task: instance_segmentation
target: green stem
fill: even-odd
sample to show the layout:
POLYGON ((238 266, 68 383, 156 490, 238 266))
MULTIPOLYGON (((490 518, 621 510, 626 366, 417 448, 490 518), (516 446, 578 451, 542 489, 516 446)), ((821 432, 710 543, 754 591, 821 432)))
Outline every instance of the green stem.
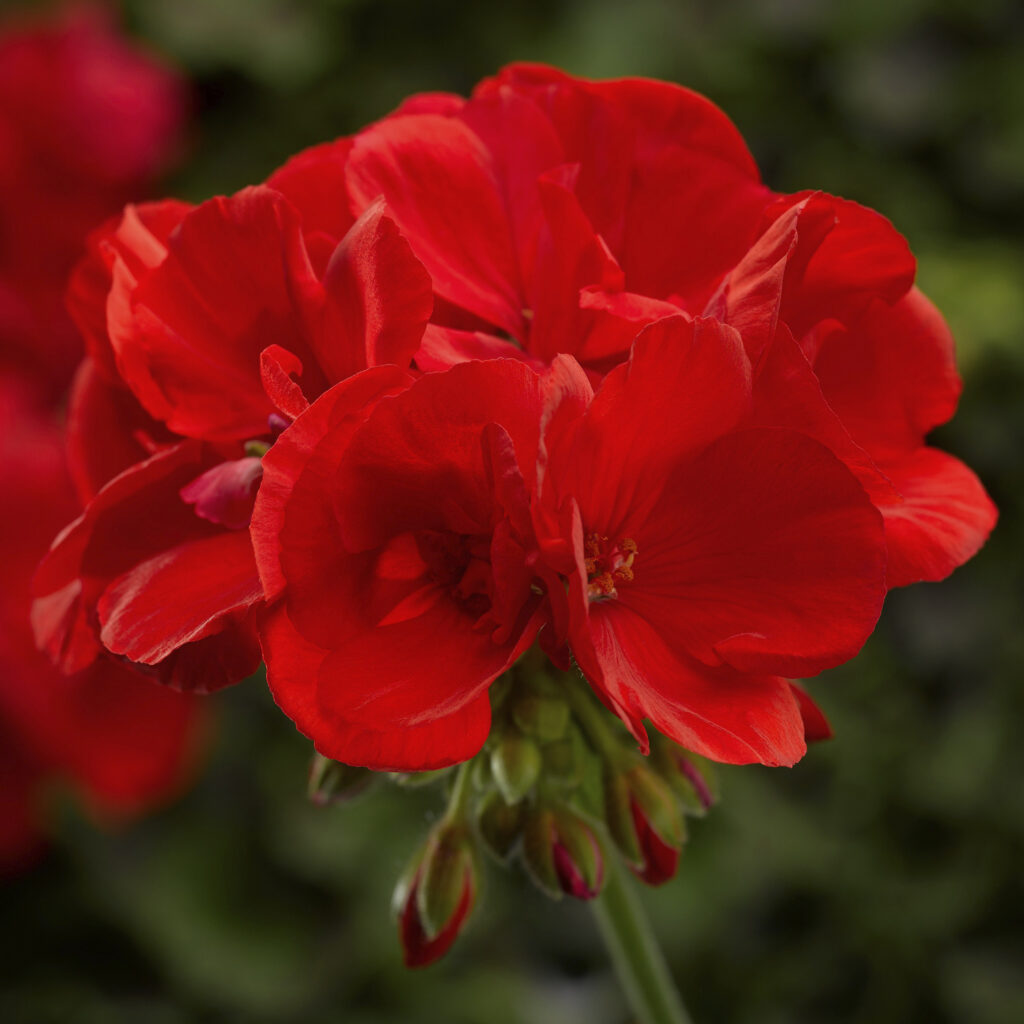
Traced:
POLYGON ((615 855, 606 858, 605 868, 608 877, 601 896, 591 903, 603 938, 623 987, 640 1024, 692 1024, 674 984, 660 949, 638 900, 615 855))
POLYGON ((587 685, 576 679, 567 679, 564 692, 574 715, 594 750, 609 762, 621 753, 621 745, 608 723, 607 714, 604 708, 598 705, 587 685))
POLYGON ((471 793, 471 781, 472 759, 459 765, 453 784, 445 816, 450 821, 457 821, 465 818, 471 793))

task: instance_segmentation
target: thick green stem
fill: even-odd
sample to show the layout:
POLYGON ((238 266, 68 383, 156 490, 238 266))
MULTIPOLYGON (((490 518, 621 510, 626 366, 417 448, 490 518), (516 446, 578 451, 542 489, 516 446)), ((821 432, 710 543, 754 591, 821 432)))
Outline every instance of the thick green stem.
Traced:
POLYGON ((625 876, 617 857, 609 856, 606 863, 607 880, 602 895, 591 903, 603 938, 623 987, 640 1024, 693 1024, 683 1006, 660 949, 629 881, 625 876))

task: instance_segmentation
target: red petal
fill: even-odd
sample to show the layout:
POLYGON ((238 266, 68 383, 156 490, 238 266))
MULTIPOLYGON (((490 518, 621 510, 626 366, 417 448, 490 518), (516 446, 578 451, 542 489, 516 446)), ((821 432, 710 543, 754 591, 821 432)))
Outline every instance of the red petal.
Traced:
POLYGON ((113 479, 99 492, 84 512, 58 536, 36 573, 33 586, 37 599, 32 616, 38 644, 62 661, 66 672, 82 668, 90 651, 95 653, 96 605, 104 589, 114 579, 162 551, 185 540, 198 539, 220 532, 219 528, 196 517, 192 508, 179 499, 178 490, 221 459, 219 455, 196 442, 185 442, 154 456, 113 479))
POLYGON ((962 388, 955 367, 952 337, 941 315, 916 287, 893 307, 877 301, 847 332, 838 332, 824 342, 814 365, 826 398, 856 441, 880 462, 915 451, 928 431, 952 418, 962 388))
POLYGON ((85 253, 70 276, 66 298, 68 309, 85 341, 87 351, 112 380, 118 377, 107 331, 107 303, 112 284, 112 270, 115 260, 121 259, 134 279, 147 269, 157 266, 166 256, 166 245, 171 233, 192 208, 190 204, 173 200, 127 206, 122 214, 110 220, 89 235, 85 253))
POLYGON ((779 216, 754 243, 724 280, 709 303, 705 313, 728 323, 739 331, 752 361, 756 361, 775 336, 787 282, 800 278, 809 260, 834 225, 834 212, 828 204, 806 199, 779 216))
POLYGON ((523 282, 528 281, 534 264, 537 241, 544 223, 538 180, 544 173, 566 161, 552 123, 534 103, 507 88, 500 88, 487 95, 478 95, 463 105, 458 115, 485 144, 489 151, 504 198, 523 282))
POLYGON ((212 199, 188 215, 171 241, 166 261, 142 277, 131 295, 130 307, 115 318, 113 307, 107 320, 122 376, 149 411, 176 432, 193 437, 224 439, 259 437, 266 432, 267 415, 274 411, 261 386, 259 356, 266 347, 277 343, 295 353, 306 367, 305 393, 317 395, 325 385, 307 346, 305 324, 321 294, 304 249, 298 216, 278 193, 263 187, 247 189, 233 197, 212 199))
POLYGON ((371 204, 337 247, 327 267, 323 282, 326 295, 325 311, 315 343, 316 354, 329 382, 337 382, 370 366, 389 364, 408 367, 419 345, 433 306, 432 284, 428 275, 386 212, 382 201, 371 204))
POLYGON ((790 687, 799 705, 805 732, 805 737, 808 743, 827 740, 833 738, 833 731, 823 712, 802 687, 791 682, 790 687))
POLYGON ((857 318, 873 301, 880 299, 889 305, 897 302, 913 285, 917 265, 906 241, 883 216, 854 202, 823 194, 800 193, 780 198, 768 213, 781 206, 809 202, 834 216, 835 224, 808 261, 799 278, 787 291, 781 315, 798 338, 820 320, 832 318, 848 323, 857 318))
POLYGON ((416 723, 369 722, 353 723, 330 711, 322 704, 323 684, 318 682, 327 651, 312 644, 294 629, 283 606, 277 606, 261 626, 261 641, 267 666, 268 683, 277 703, 322 754, 349 764, 370 767, 376 770, 430 770, 463 760, 477 752, 487 736, 490 725, 490 705, 486 691, 446 717, 435 717, 416 723))
POLYGON ((854 442, 846 428, 826 401, 819 382, 807 359, 785 325, 780 324, 771 342, 762 354, 757 366, 753 392, 753 409, 749 425, 761 427, 784 427, 807 435, 824 444, 853 472, 878 507, 900 500, 891 482, 862 448, 854 442))
MULTIPOLYGON (((281 569, 280 537, 284 522, 286 506, 296 483, 327 430, 338 430, 343 423, 349 432, 359 425, 379 398, 402 389, 411 382, 410 376, 396 367, 381 367, 369 370, 337 385, 325 393, 277 440, 263 460, 263 478, 257 498, 250 529, 258 567, 268 601, 277 596, 286 584, 281 569)), ((308 544, 312 546, 311 557, 316 561, 322 538, 315 533, 308 536, 308 544)))
POLYGON ((548 429, 549 478, 557 496, 573 496, 578 500, 586 530, 617 537, 633 536, 633 525, 640 521, 660 495, 668 467, 733 428, 749 412, 751 369, 738 334, 731 328, 710 320, 688 321, 679 316, 649 325, 637 338, 630 361, 609 373, 574 434, 548 429))
POLYGON ((960 461, 934 448, 922 447, 915 452, 895 461, 883 463, 883 468, 902 497, 902 502, 882 506, 889 549, 888 586, 896 587, 922 580, 936 581, 942 579, 973 556, 984 543, 996 522, 998 513, 975 474, 960 461))
POLYGON ((348 165, 349 189, 360 211, 383 194, 395 220, 432 277, 436 291, 445 298, 519 338, 523 336, 522 300, 518 266, 508 216, 490 155, 481 140, 461 122, 433 115, 392 117, 362 132, 356 139, 348 165))
POLYGON ((297 379, 301 377, 303 368, 300 360, 291 352, 277 345, 270 345, 260 353, 260 374, 264 392, 273 405, 285 416, 294 419, 300 415, 310 406, 297 379))
POLYGON ((572 638, 574 654, 589 647, 595 660, 591 667, 581 665, 591 683, 619 709, 632 709, 633 715, 648 718, 660 732, 692 751, 717 761, 736 764, 758 762, 770 765, 792 765, 805 754, 804 729, 799 708, 786 680, 777 677, 739 673, 727 667, 711 668, 690 659, 668 635, 654 627, 626 606, 613 602, 592 607, 588 630, 572 638))
POLYGON ((263 597, 247 532, 232 531, 178 545, 134 566, 107 587, 97 607, 103 628, 100 638, 109 650, 137 662, 153 666, 181 646, 217 633, 224 621, 243 613, 263 597))
POLYGON ((811 674, 849 659, 858 651, 876 623, 884 599, 885 555, 881 518, 849 471, 826 448, 802 435, 782 430, 749 430, 728 435, 670 474, 647 520, 630 524, 628 534, 640 548, 634 564, 635 580, 622 586, 619 599, 710 666, 725 662, 740 670, 797 676, 811 674))
POLYGON ((69 464, 81 501, 88 502, 110 480, 133 465, 146 459, 159 447, 176 443, 179 439, 166 430, 165 426, 148 415, 131 392, 118 381, 112 381, 100 371, 92 359, 85 359, 76 373, 69 402, 67 430, 67 443, 69 464))
POLYGON ((426 375, 400 395, 378 406, 352 442, 333 488, 345 498, 338 510, 348 550, 357 551, 379 547, 394 537, 411 530, 453 530, 461 534, 490 533, 494 499, 488 484, 481 439, 488 423, 501 424, 511 437, 527 486, 533 487, 541 412, 540 378, 521 362, 510 360, 463 363, 443 373, 426 375))
POLYGON ((418 368, 425 372, 434 372, 447 369, 459 363, 475 360, 503 358, 519 359, 541 372, 545 365, 512 342, 482 332, 457 329, 428 324, 423 334, 421 345, 415 355, 415 361, 418 368))
POLYGON ((572 190, 577 168, 570 167, 558 169, 544 176, 538 184, 544 215, 544 223, 538 239, 536 257, 527 281, 529 298, 533 315, 528 346, 531 353, 544 361, 549 361, 559 353, 575 354, 584 340, 586 314, 581 314, 579 297, 582 288, 595 286, 608 290, 620 290, 625 282, 622 271, 588 220, 572 190))
POLYGON ((350 212, 346 187, 345 168, 353 139, 343 138, 306 149, 290 159, 267 179, 267 186, 281 193, 300 214, 304 234, 323 233, 336 243, 348 231, 354 220, 350 212))
POLYGON ((257 457, 247 457, 242 459, 223 462, 209 469, 179 491, 183 501, 194 506, 197 515, 206 520, 234 530, 246 529, 249 525, 254 501, 262 475, 261 460, 257 457))

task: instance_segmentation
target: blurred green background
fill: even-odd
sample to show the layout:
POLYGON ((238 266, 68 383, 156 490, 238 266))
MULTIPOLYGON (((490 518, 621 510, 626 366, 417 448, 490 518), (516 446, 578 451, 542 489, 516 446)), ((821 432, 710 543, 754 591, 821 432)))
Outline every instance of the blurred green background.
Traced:
MULTIPOLYGON (((691 1010, 700 1023, 1013 1024, 1024 1020, 1024 377, 1024 11, 1016 0, 870 0, 837 4, 804 0, 674 3, 667 0, 527 0, 504 6, 437 0, 136 0, 125 5, 129 29, 177 62, 195 81, 195 129, 182 168, 165 190, 197 200, 256 181, 301 147, 355 130, 416 90, 460 90, 512 59, 544 60, 591 77, 639 74, 671 79, 705 92, 737 121, 772 186, 782 190, 817 187, 862 201, 894 219, 920 258, 920 281, 954 325, 966 387, 960 414, 935 440, 977 469, 1003 512, 989 547, 949 581, 892 594, 877 633, 857 661, 810 684, 838 733, 792 770, 723 769, 723 803, 695 826, 678 879, 644 897, 691 1010)), ((207 769, 192 793, 164 813, 114 835, 96 832, 72 806, 59 806, 55 847, 38 867, 1 890, 0 1020, 14 1022, 253 1022, 621 1024, 629 1018, 584 905, 550 904, 517 876, 492 871, 474 921, 446 961, 421 973, 404 972, 388 907, 391 885, 437 809, 437 793, 386 788, 344 809, 317 810, 303 799, 308 746, 276 712, 258 680, 217 698, 219 728, 207 769)))

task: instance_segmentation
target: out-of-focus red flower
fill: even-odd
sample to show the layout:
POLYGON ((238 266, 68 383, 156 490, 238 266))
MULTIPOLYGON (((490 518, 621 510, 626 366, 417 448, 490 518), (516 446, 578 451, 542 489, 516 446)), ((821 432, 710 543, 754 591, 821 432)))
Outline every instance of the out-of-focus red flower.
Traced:
POLYGON ((0 353, 0 362, 48 385, 55 397, 66 387, 82 350, 65 312, 62 299, 67 275, 80 253, 87 233, 127 202, 145 192, 179 147, 185 103, 184 85, 173 72, 116 31, 109 11, 98 5, 81 4, 44 18, 5 18, 0 25, 0 353))
POLYGON ((3 795, 0 810, 0 872, 21 866, 39 846, 43 834, 46 792, 55 785, 70 786, 104 817, 130 815, 172 796, 184 782, 198 752, 204 718, 195 701, 151 683, 111 657, 102 657, 85 670, 69 677, 56 670, 35 648, 28 619, 31 574, 53 531, 76 510, 76 501, 65 465, 60 430, 54 419, 37 405, 26 382, 0 375, 0 472, 8 483, 0 497, 0 554, 4 567, 4 585, 0 593, 0 734, 3 738, 3 795))
POLYGON ((271 447, 283 428, 328 386, 380 362, 409 366, 433 304, 429 279, 379 203, 371 207, 327 248, 318 225, 308 225, 282 192, 262 186, 191 208, 173 201, 133 207, 95 233, 70 285, 70 307, 86 338, 89 355, 76 380, 69 416, 69 444, 73 471, 87 508, 58 540, 37 574, 34 620, 39 641, 68 672, 82 668, 104 649, 152 668, 162 680, 180 688, 207 691, 238 681, 253 673, 261 660, 252 621, 264 597, 249 540, 249 518, 264 469, 258 456, 271 447))

